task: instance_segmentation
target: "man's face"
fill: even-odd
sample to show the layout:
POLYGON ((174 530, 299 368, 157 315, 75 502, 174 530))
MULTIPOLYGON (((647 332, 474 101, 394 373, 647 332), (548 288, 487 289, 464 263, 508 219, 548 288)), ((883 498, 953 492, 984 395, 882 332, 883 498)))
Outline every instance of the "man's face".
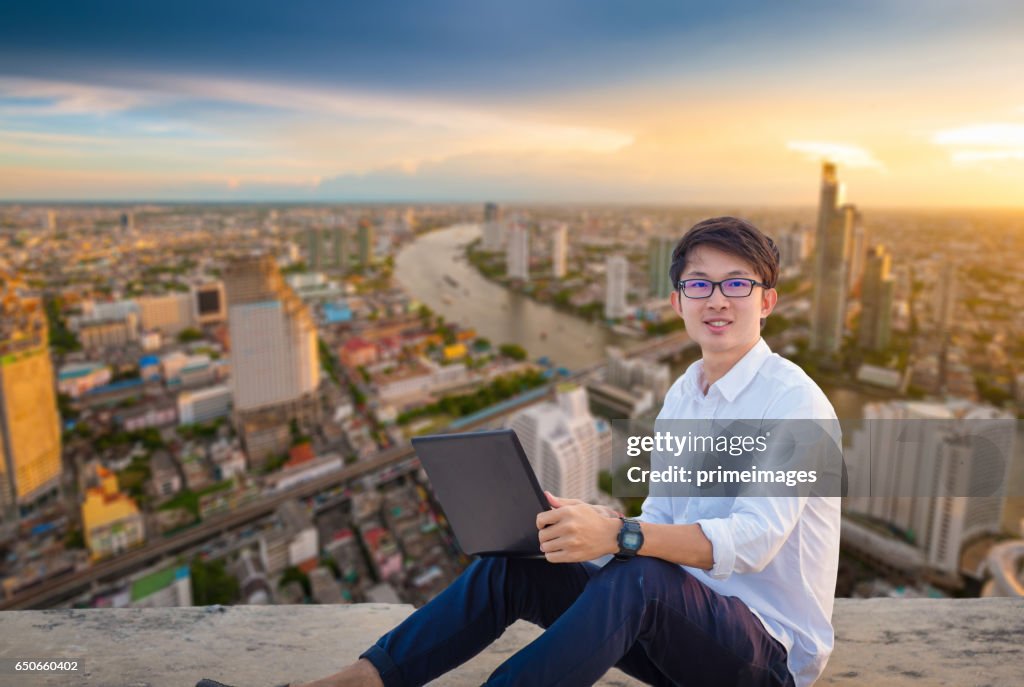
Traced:
MULTIPOLYGON (((671 302, 674 310, 684 321, 687 332, 700 346, 704 355, 734 352, 741 356, 760 336, 760 319, 770 313, 777 300, 777 291, 755 286, 751 294, 744 298, 728 298, 723 295, 720 286, 716 286, 711 296, 703 299, 693 299, 683 296, 678 288, 671 293, 671 302)), ((761 281, 762 277, 742 258, 708 245, 700 245, 689 252, 687 260, 679 279, 706 279, 716 282, 736 277, 761 281)))

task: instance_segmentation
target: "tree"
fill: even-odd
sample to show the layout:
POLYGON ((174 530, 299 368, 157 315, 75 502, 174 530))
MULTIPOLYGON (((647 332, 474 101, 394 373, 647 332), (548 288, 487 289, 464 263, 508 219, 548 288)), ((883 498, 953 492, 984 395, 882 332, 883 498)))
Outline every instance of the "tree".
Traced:
POLYGON ((311 597, 311 585, 307 574, 303 572, 298 568, 294 566, 290 566, 283 571, 278 587, 280 589, 284 587, 289 583, 293 581, 299 582, 302 587, 304 592, 307 597, 311 597))
POLYGON ((524 348, 516 344, 506 343, 499 346, 499 352, 504 356, 519 361, 525 360, 527 358, 527 354, 524 348))
POLYGON ((183 330, 179 333, 177 338, 180 343, 188 343, 200 340, 202 340, 203 336, 202 332, 195 328, 190 327, 183 330))
POLYGON ((216 604, 225 605, 235 603, 240 597, 240 586, 238 580, 226 571, 225 564, 222 560, 206 562, 197 557, 192 560, 190 567, 192 579, 193 601, 194 605, 201 606, 216 604))

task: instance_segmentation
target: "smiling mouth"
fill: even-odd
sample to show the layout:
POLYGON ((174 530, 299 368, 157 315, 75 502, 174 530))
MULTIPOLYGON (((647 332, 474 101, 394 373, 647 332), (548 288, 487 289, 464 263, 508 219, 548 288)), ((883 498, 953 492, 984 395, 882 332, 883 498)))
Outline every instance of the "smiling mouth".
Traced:
POLYGON ((707 325, 718 328, 723 327, 731 323, 731 321, 723 320, 709 320, 704 322, 707 325))

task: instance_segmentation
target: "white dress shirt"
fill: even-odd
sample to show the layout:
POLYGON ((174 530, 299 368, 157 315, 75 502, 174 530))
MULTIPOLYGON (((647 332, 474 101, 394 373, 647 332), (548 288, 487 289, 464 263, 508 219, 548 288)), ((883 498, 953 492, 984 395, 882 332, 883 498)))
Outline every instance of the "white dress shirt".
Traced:
MULTIPOLYGON (((834 645, 834 634, 831 622, 838 565, 840 530, 840 498, 819 496, 714 498, 656 496, 645 499, 641 521, 656 523, 698 523, 713 546, 713 566, 710 571, 684 566, 695 578, 722 595, 739 597, 788 652, 788 667, 798 687, 812 684, 821 674, 834 645)), ((756 345, 704 394, 703 361, 696 361, 669 389, 658 419, 803 419, 826 420, 834 441, 840 441, 835 411, 822 391, 797 365, 773 353, 762 338, 756 345)))

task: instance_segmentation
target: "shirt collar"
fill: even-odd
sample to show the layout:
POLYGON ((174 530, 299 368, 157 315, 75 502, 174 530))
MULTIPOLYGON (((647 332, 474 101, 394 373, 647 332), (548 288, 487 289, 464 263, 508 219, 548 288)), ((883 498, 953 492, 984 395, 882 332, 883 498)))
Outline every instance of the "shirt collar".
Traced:
MULTIPOLYGON (((733 402, 742 390, 749 385, 767 358, 773 353, 763 338, 759 338, 758 342, 721 378, 713 384, 711 388, 717 388, 727 402, 733 402)), ((688 369, 686 374, 688 386, 691 392, 700 397, 704 396, 701 384, 703 377, 703 360, 699 360, 688 369)))

